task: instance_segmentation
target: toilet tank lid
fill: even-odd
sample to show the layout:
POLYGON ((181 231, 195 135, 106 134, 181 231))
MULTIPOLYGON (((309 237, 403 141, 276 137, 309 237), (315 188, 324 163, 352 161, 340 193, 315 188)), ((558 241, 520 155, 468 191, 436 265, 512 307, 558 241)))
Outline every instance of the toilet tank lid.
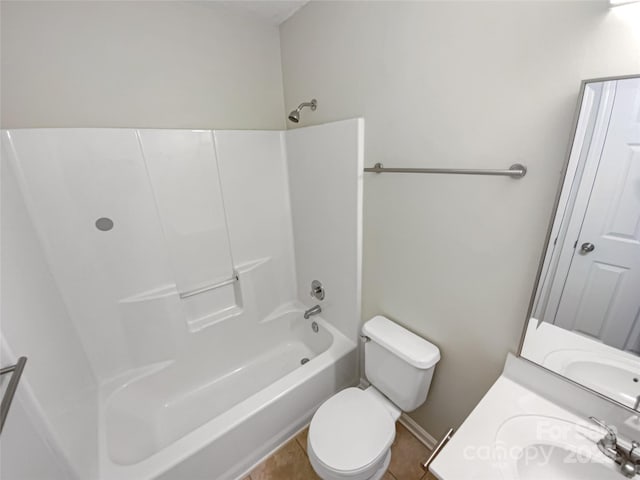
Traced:
POLYGON ((415 367, 421 369, 427 369, 433 367, 440 359, 440 353, 438 347, 383 316, 375 316, 364 324, 363 329, 363 334, 415 367))

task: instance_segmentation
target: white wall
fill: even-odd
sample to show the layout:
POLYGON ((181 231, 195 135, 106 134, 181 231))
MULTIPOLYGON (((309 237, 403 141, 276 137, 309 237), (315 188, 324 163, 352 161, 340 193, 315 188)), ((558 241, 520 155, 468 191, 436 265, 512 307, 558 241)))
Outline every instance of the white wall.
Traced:
POLYGON ((278 29, 269 23, 235 12, 213 2, 172 2, 154 1, 124 2, 2 1, 0 5, 1 21, 1 120, 3 128, 34 127, 125 127, 278 129, 284 126, 283 102, 278 29))
POLYGON ((428 401, 411 415, 433 435, 442 435, 448 426, 459 425, 500 373, 507 351, 516 351, 568 143, 581 79, 640 72, 640 4, 608 9, 605 2, 311 2, 280 26, 286 109, 308 98, 318 98, 317 112, 304 111, 300 126, 359 116, 366 120, 365 164, 384 163, 388 166, 411 166, 503 168, 520 161, 530 168, 522 181, 499 177, 371 174, 365 176, 363 318, 384 313, 437 344, 442 353, 428 401))
MULTIPOLYGON (((78 472, 80 478, 91 478, 97 469, 97 385, 81 343, 48 265, 29 217, 13 171, 3 150, 1 178, 2 182, 1 241, 2 245, 1 322, 2 336, 15 355, 28 357, 21 384, 30 386, 43 419, 41 423, 47 423, 58 438, 59 446, 78 472)), ((36 478, 40 468, 49 464, 44 445, 34 445, 34 461, 29 465, 21 464, 18 457, 11 453, 36 434, 37 413, 25 403, 15 411, 11 410, 8 425, 14 425, 2 434, 3 444, 2 453, 3 468, 10 472, 20 472, 29 476, 13 478, 36 478), (36 450, 45 456, 35 454, 36 450)), ((3 350, 3 365, 8 361, 3 350)))

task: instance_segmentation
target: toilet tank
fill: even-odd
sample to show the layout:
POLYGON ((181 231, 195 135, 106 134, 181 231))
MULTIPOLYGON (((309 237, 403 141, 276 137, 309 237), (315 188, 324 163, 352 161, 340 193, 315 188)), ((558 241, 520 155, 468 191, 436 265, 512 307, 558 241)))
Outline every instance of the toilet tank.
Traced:
POLYGON ((370 339, 365 344, 365 375, 371 384, 404 411, 408 412, 416 409, 426 400, 435 367, 440 358, 439 348, 383 316, 375 316, 363 325, 363 334, 370 339))

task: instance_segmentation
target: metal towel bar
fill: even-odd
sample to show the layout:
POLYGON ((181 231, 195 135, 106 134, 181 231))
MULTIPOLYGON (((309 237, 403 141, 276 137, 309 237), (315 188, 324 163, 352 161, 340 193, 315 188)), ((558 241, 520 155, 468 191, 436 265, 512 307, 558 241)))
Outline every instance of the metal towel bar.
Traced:
POLYGON ((441 168, 404 168, 384 167, 382 163, 377 163, 372 167, 363 168, 365 172, 380 173, 419 173, 442 174, 457 174, 480 175, 508 176, 514 178, 521 178, 525 176, 527 172, 527 168, 521 164, 513 164, 507 169, 463 169, 441 168))
POLYGON ((237 272, 234 271, 233 276, 230 278, 221 282, 203 287, 189 291, 178 294, 181 299, 189 298, 196 295, 228 285, 233 283, 239 280, 239 276, 237 272))
POLYGON ((9 410, 27 360, 27 357, 22 356, 18 359, 17 363, 11 366, 0 369, 0 376, 11 372, 11 376, 10 378, 0 406, 0 433, 2 432, 9 410))

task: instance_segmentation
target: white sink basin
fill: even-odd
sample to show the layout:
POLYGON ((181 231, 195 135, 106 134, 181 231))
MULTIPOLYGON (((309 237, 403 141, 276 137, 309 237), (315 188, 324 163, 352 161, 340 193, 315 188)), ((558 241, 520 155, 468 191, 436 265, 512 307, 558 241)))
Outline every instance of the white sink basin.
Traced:
POLYGON ((597 441, 604 437, 605 431, 590 421, 567 410, 502 375, 494 384, 435 460, 430 468, 437 478, 443 480, 626 480, 616 464, 599 451, 597 441))
POLYGON ((603 435, 602 430, 590 424, 577 424, 562 418, 539 415, 518 415, 507 420, 497 431, 494 449, 505 451, 505 461, 499 466, 505 479, 522 480, 624 480, 614 462, 603 455, 598 449, 596 443, 603 435))
POLYGON ((626 406, 633 407, 640 392, 640 356, 611 347, 588 337, 532 318, 529 322, 522 352, 523 357, 592 389, 626 406))
POLYGON ((533 445, 532 447, 540 449, 541 454, 548 455, 547 461, 543 462, 528 462, 522 461, 518 462, 517 471, 515 478, 522 480, 624 480, 621 474, 610 467, 594 462, 590 461, 583 463, 579 461, 574 461, 574 452, 557 447, 548 452, 548 445, 533 445), (570 463, 566 462, 567 458, 573 461, 570 463))
POLYGON ((628 360, 621 355, 617 357, 587 351, 575 350, 558 350, 548 354, 543 361, 544 366, 565 376, 583 385, 593 389, 627 406, 633 407, 637 398, 640 394, 640 362, 628 360))

